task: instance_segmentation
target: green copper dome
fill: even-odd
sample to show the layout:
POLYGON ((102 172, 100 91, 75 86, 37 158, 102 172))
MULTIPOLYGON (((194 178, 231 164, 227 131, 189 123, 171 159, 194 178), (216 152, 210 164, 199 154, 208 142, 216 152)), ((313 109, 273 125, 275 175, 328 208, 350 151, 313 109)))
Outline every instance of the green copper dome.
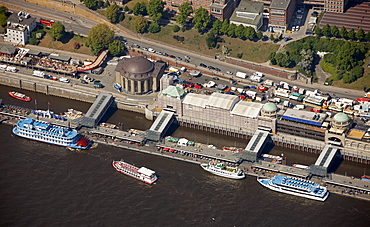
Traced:
POLYGON ((262 108, 265 112, 274 112, 278 109, 276 105, 277 104, 271 103, 270 102, 265 104, 264 104, 262 108))
POLYGON ((350 118, 344 113, 337 113, 336 116, 335 114, 333 119, 337 122, 348 122, 350 118))

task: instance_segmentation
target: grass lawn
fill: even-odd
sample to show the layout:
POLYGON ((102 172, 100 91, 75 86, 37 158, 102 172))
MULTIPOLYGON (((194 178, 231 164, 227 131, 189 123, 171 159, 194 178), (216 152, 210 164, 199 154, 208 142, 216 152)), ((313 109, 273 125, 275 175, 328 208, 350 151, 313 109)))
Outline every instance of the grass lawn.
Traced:
MULTIPOLYGON (((216 49, 208 49, 205 39, 205 35, 198 33, 195 29, 187 30, 184 32, 180 31, 176 33, 172 31, 173 25, 169 25, 161 27, 161 31, 158 33, 147 33, 143 34, 143 36, 151 39, 156 40, 196 52, 201 54, 210 56, 214 56, 221 53, 222 46, 224 45, 231 50, 230 57, 236 57, 238 53, 243 53, 242 59, 259 63, 266 62, 271 51, 272 52, 276 52, 280 45, 266 43, 261 41, 257 42, 249 41, 250 40, 244 41, 238 38, 232 38, 225 36, 221 37, 226 41, 224 43, 220 43, 220 48, 216 49), (173 38, 174 34, 185 38, 184 42, 181 43, 173 38)), ((123 26, 133 31, 134 31, 134 17, 126 16, 125 20, 120 24, 123 26)))
POLYGON ((90 48, 87 47, 83 44, 87 41, 85 37, 77 36, 72 37, 74 38, 68 37, 67 37, 61 41, 54 41, 51 36, 47 33, 46 34, 42 40, 40 40, 39 46, 55 49, 71 52, 79 53, 83 54, 92 55, 90 48), (75 43, 79 43, 80 44, 80 48, 79 49, 75 49, 74 47, 75 43))

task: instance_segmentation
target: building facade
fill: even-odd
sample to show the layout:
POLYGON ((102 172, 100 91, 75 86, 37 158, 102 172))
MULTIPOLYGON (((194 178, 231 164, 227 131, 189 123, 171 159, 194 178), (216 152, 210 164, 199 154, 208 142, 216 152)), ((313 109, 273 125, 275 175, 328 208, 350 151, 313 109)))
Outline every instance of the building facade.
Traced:
POLYGON ((7 26, 6 35, 4 36, 4 40, 18 45, 24 45, 27 43, 31 36, 31 32, 36 28, 36 19, 30 16, 30 15, 31 14, 20 11, 18 14, 14 13, 8 18, 7 22, 7 26))
POLYGON ((135 57, 133 58, 128 58, 120 60, 115 69, 116 73, 116 83, 120 84, 124 92, 132 94, 144 94, 150 92, 154 92, 159 91, 160 86, 159 81, 164 72, 165 68, 165 64, 157 62, 152 62, 143 57, 135 57))
POLYGON ((235 8, 236 4, 238 4, 239 0, 166 0, 165 3, 165 9, 166 9, 171 13, 176 13, 178 12, 178 8, 182 3, 186 1, 189 2, 192 7, 194 12, 199 8, 203 8, 208 10, 211 16, 216 19, 229 19, 235 8))
POLYGON ((270 31, 284 33, 287 29, 294 15, 296 6, 296 1, 294 0, 272 0, 270 7, 269 18, 269 20, 268 24, 270 31))

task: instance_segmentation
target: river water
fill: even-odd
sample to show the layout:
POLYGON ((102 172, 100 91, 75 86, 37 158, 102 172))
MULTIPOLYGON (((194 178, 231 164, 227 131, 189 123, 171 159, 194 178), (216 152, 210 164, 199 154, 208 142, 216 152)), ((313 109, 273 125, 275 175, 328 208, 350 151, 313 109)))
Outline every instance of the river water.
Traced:
MULTIPOLYGON (((248 177, 243 180, 233 180, 219 177, 203 171, 198 165, 101 145, 96 148, 81 152, 71 151, 65 148, 32 141, 14 136, 11 132, 12 126, 1 124, 0 132, 0 226, 180 226, 370 226, 370 202, 331 194, 326 202, 319 202, 275 192, 260 186, 254 177, 248 177), (123 159, 138 166, 145 166, 156 171, 160 179, 152 187, 118 172, 110 165, 113 159, 123 159)), ((245 147, 248 141, 180 127, 173 134, 177 137, 184 137, 198 142, 209 143, 219 146, 230 146, 245 147)), ((24 91, 23 92, 37 100, 37 109, 46 109, 49 101, 51 110, 60 113, 72 108, 86 112, 90 104, 24 91)), ((107 117, 111 123, 123 124, 124 129, 134 128, 144 130, 149 128, 152 122, 145 120, 144 115, 123 111, 110 111, 107 117)), ((318 155, 275 147, 269 153, 276 154, 284 153, 288 163, 313 164, 318 155)), ((335 172, 342 174, 349 174, 360 177, 367 166, 344 161, 335 172)), ((35 102, 26 103, 10 98, 6 93, 14 88, 0 86, 0 96, 4 103, 18 105, 35 109, 35 102)))

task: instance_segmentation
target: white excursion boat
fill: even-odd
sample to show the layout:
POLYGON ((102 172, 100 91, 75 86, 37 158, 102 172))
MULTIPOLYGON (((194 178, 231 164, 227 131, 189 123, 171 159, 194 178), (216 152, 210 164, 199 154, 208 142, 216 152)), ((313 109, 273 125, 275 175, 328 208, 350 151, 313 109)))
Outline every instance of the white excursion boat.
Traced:
POLYGON ((299 178, 280 175, 275 175, 274 177, 269 179, 263 178, 258 178, 257 181, 266 187, 270 189, 275 191, 293 195, 320 201, 324 201, 328 198, 329 194, 326 187, 321 186, 317 183, 304 179, 299 178))
POLYGON ((135 166, 125 162, 121 160, 122 161, 113 161, 112 164, 113 166, 117 171, 125 174, 135 178, 144 182, 151 185, 152 184, 158 179, 156 174, 154 173, 156 172, 145 167, 141 167, 139 168, 135 166))
POLYGON ((207 164, 201 164, 200 166, 205 170, 216 175, 228 178, 235 179, 241 179, 245 178, 245 176, 244 172, 236 167, 226 166, 226 165, 222 163, 211 162, 207 164))

